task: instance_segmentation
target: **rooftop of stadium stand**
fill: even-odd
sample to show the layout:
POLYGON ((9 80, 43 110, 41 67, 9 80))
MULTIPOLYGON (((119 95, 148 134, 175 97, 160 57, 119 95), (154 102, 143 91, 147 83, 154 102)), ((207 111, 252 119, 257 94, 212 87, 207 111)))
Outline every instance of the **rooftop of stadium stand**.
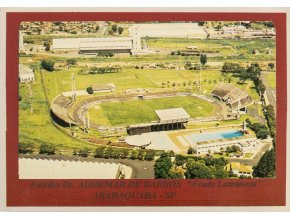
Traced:
POLYGON ((51 107, 51 109, 55 115, 64 120, 65 122, 70 123, 74 123, 69 117, 67 113, 67 110, 73 103, 70 99, 62 95, 58 95, 52 102, 51 107))
POLYGON ((19 74, 24 75, 25 74, 29 74, 33 73, 33 70, 27 66, 22 64, 19 64, 19 74))
POLYGON ((217 85, 212 91, 211 94, 219 98, 227 103, 233 108, 234 108, 238 107, 239 101, 240 103, 240 107, 243 107, 248 105, 251 104, 252 100, 251 96, 245 91, 241 89, 230 84, 223 84, 225 83, 217 85))
POLYGON ((182 108, 169 108, 171 109, 155 110, 155 112, 159 118, 160 119, 160 123, 174 122, 179 121, 181 122, 188 121, 188 120, 190 117, 190 115, 182 108))

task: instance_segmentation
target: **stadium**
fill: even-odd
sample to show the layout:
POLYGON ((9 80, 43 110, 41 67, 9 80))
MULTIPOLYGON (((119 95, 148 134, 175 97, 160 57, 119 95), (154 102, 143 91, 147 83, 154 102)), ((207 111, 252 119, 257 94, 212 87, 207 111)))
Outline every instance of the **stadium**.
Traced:
POLYGON ((98 132, 113 131, 116 136, 123 132, 126 137, 124 142, 129 146, 159 150, 173 150, 176 152, 185 152, 190 146, 198 156, 210 152, 219 152, 224 149, 231 146, 238 146, 242 152, 250 152, 257 146, 257 141, 254 135, 248 134, 246 126, 240 125, 220 130, 217 128, 213 130, 204 129, 198 133, 187 132, 187 124, 197 122, 205 122, 213 120, 223 120, 226 114, 223 114, 223 108, 229 108, 227 110, 246 111, 246 107, 253 101, 247 92, 227 84, 220 84, 215 86, 211 93, 211 97, 193 95, 189 93, 161 94, 157 95, 147 94, 141 97, 137 94, 120 95, 113 98, 106 96, 98 96, 88 97, 73 102, 71 98, 60 95, 55 98, 52 103, 51 110, 52 118, 60 125, 64 127, 79 126, 83 131, 88 132, 92 129, 98 132), (198 106, 204 104, 211 108, 210 112, 201 116, 192 113, 192 111, 197 111, 198 106), (104 109, 106 116, 102 118, 110 120, 109 124, 105 122, 101 122, 102 119, 93 119, 94 116, 101 116, 100 108, 104 109), (148 118, 144 122, 140 123, 138 118, 141 116, 148 118), (187 105, 186 101, 192 102, 196 101, 196 105, 191 104, 187 105), (118 119, 124 121, 126 119, 127 123, 118 123, 118 119), (162 145, 162 141, 167 140, 166 147, 162 145), (150 112, 152 116, 145 117, 150 112), (178 134, 173 136, 171 133, 178 134), (153 108, 151 104, 156 105, 153 108), (140 110, 141 114, 137 115, 140 110))

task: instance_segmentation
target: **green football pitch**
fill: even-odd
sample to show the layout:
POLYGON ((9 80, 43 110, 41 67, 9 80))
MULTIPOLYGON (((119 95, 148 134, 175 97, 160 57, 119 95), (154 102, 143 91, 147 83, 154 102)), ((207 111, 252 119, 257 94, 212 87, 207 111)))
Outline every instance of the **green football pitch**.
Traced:
POLYGON ((107 125, 112 126, 121 125, 125 125, 141 123, 145 123, 158 120, 158 118, 154 111, 156 110, 181 107, 185 109, 189 115, 193 118, 198 117, 207 117, 213 115, 215 107, 213 104, 201 99, 193 97, 187 96, 180 96, 174 97, 143 100, 137 100, 122 102, 114 102, 98 104, 93 106, 89 109, 91 122, 101 125, 107 125))

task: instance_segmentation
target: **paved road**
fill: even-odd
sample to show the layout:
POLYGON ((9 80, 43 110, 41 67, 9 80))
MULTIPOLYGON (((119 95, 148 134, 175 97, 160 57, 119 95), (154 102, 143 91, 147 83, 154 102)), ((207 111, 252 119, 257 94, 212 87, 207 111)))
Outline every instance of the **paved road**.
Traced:
POLYGON ((101 162, 106 163, 120 163, 131 167, 133 171, 132 174, 132 179, 154 179, 154 165, 155 161, 142 161, 138 160, 122 159, 113 159, 95 158, 91 157, 85 158, 74 156, 54 155, 23 155, 19 154, 19 157, 26 157, 40 159, 64 160, 79 161, 101 162))
POLYGON ((262 71, 261 74, 261 78, 263 82, 266 87, 266 94, 268 98, 270 104, 274 106, 274 110, 276 114, 276 98, 273 93, 273 92, 276 93, 276 89, 270 87, 270 86, 266 77, 267 77, 267 74, 271 73, 267 71, 262 71))

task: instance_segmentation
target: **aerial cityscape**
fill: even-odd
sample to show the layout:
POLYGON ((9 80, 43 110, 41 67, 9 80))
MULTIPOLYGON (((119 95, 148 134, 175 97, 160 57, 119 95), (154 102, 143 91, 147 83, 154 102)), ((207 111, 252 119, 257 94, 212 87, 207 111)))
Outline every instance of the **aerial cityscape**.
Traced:
POLYGON ((276 104, 276 32, 272 22, 235 21, 147 22, 83 21, 76 22, 56 21, 54 22, 21 22, 19 29, 19 179, 26 179, 216 179, 271 178, 275 178, 276 104))

